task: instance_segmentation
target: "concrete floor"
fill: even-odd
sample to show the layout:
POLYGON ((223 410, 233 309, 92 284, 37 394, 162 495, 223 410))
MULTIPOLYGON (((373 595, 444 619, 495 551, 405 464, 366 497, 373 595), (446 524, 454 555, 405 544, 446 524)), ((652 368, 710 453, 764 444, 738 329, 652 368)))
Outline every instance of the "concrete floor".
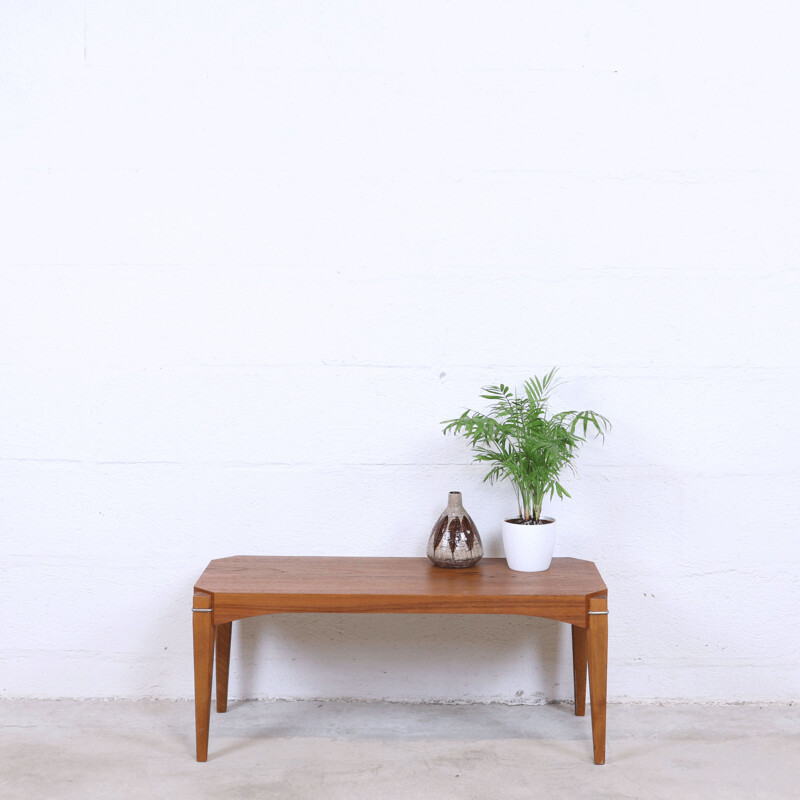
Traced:
POLYGON ((272 798, 279 800, 418 800, 548 798, 721 800, 800 797, 800 715, 796 706, 610 705, 606 766, 592 765, 589 717, 576 718, 571 706, 435 705, 326 702, 232 702, 228 714, 212 713, 209 762, 194 762, 193 705, 185 701, 25 701, 0 701, 0 782, 3 800, 175 799, 272 798))

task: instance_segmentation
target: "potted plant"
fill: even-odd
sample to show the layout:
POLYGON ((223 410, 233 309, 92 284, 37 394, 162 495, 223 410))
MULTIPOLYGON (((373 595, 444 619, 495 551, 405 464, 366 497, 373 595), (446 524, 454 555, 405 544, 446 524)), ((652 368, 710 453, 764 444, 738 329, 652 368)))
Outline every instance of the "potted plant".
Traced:
POLYGON ((533 377, 524 383, 524 394, 518 395, 503 384, 484 387, 481 397, 494 402, 485 414, 467 409, 459 418, 443 421, 444 431, 464 436, 475 451, 475 460, 492 465, 484 480, 491 483, 507 479, 512 483, 519 507, 519 516, 505 520, 502 525, 502 538, 507 561, 512 570, 530 572, 548 570, 552 558, 556 532, 554 518, 541 515, 544 497, 571 497, 558 480, 565 467, 572 470, 580 447, 589 433, 602 437, 611 425, 606 418, 592 411, 564 411, 550 415, 548 405, 550 393, 557 384, 555 367, 542 378, 533 377))

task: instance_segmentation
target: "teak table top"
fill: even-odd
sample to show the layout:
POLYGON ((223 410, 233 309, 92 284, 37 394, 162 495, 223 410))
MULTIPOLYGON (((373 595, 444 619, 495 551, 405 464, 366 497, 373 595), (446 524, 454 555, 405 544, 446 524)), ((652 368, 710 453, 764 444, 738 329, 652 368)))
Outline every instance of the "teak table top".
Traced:
POLYGON ((446 569, 436 567, 426 558, 397 558, 234 556, 212 561, 195 584, 195 608, 212 608, 214 624, 263 614, 289 612, 490 613, 522 614, 550 618, 585 627, 588 623, 588 598, 607 594, 606 586, 593 562, 569 558, 554 558, 549 570, 537 573, 516 572, 509 569, 504 559, 483 558, 474 568, 446 569))

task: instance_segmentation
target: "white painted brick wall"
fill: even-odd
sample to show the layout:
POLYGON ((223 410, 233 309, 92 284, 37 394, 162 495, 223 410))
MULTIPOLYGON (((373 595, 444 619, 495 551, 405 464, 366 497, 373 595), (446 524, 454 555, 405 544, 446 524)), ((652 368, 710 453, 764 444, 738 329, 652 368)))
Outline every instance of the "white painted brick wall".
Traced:
MULTIPOLYGON (((440 421, 475 403, 486 382, 518 383, 557 364, 567 380, 557 402, 601 411, 615 423, 607 444, 586 447, 571 501, 551 507, 562 524, 556 553, 597 560, 611 590, 610 696, 615 699, 791 700, 800 693, 796 515, 800 441, 793 407, 798 395, 799 133, 795 4, 548 2, 150 2, 74 1, 7 3, 0 35, 0 591, 5 621, 0 688, 2 696, 191 696, 190 594, 193 582, 211 558, 232 554, 420 555, 449 490, 460 489, 492 556, 500 556, 499 521, 514 505, 509 487, 485 487, 462 442, 441 436, 440 421)), ((571 696, 568 630, 542 619, 311 616, 244 620, 234 635, 232 695, 533 701, 571 696)))

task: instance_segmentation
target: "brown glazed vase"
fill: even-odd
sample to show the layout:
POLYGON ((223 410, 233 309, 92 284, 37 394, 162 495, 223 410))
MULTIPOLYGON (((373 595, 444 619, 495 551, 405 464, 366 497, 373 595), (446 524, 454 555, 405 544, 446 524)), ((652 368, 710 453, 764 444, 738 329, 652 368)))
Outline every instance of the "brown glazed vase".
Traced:
POLYGON ((447 568, 467 568, 477 563, 483 557, 483 547, 476 525, 463 507, 461 493, 453 491, 449 493, 448 506, 434 525, 428 542, 427 555, 435 566, 447 568))

